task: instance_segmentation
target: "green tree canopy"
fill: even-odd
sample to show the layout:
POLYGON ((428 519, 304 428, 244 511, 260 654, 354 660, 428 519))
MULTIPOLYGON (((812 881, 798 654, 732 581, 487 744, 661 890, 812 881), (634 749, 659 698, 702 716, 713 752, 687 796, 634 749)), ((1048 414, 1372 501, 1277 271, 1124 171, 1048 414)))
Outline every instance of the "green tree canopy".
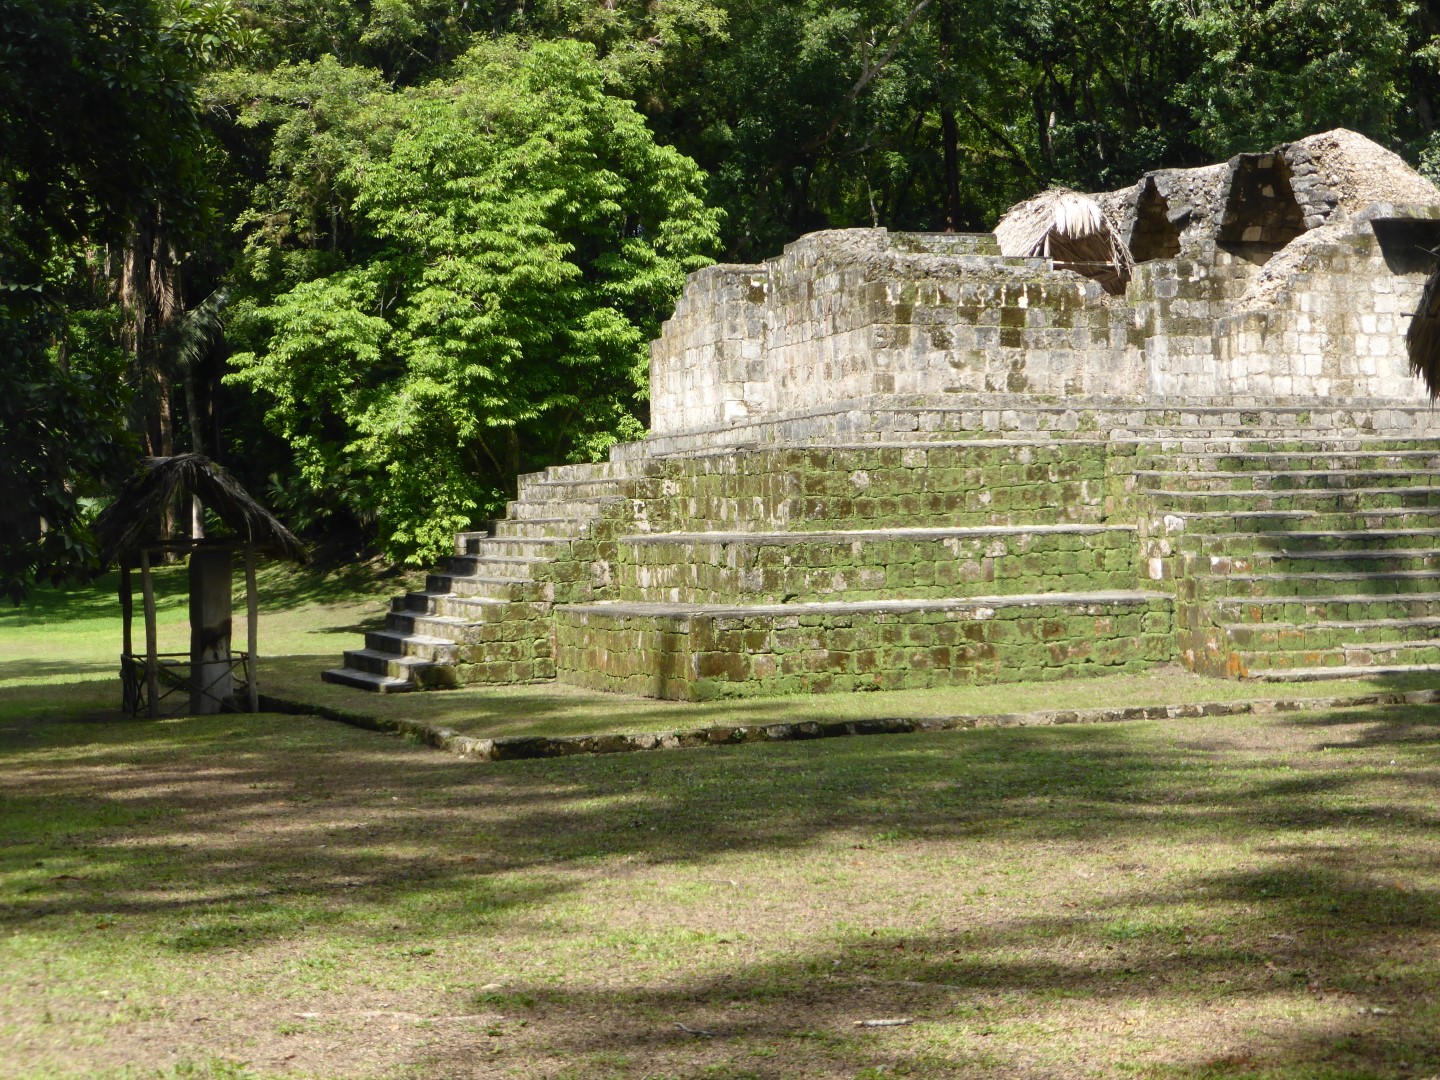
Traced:
POLYGON ((204 68, 214 62, 227 34, 239 34, 238 25, 222 0, 5 0, 0 5, 0 525, 0 588, 18 601, 36 579, 60 580, 93 567, 95 557, 84 523, 87 500, 104 492, 107 480, 124 469, 131 446, 124 433, 128 397, 114 290, 118 259, 104 245, 121 242, 145 209, 164 199, 180 221, 200 228, 206 184, 194 88, 204 68))
POLYGON ((478 46, 460 60, 452 77, 409 91, 391 92, 378 79, 326 60, 277 71, 253 119, 290 115, 276 130, 270 189, 287 207, 284 227, 259 210, 251 216, 251 266, 258 297, 238 310, 236 332, 253 346, 233 359, 235 380, 262 395, 269 424, 293 446, 302 476, 316 489, 340 493, 356 516, 377 521, 382 544, 390 554, 424 560, 448 548, 454 531, 500 504, 516 471, 530 463, 591 457, 615 439, 641 434, 649 344, 688 271, 702 265, 718 234, 718 215, 704 206, 701 174, 691 161, 655 141, 633 105, 605 92, 604 73, 591 46, 506 40, 478 46), (309 101, 303 116, 275 108, 299 93, 309 101), (330 248, 314 249, 300 241, 324 228, 330 248))

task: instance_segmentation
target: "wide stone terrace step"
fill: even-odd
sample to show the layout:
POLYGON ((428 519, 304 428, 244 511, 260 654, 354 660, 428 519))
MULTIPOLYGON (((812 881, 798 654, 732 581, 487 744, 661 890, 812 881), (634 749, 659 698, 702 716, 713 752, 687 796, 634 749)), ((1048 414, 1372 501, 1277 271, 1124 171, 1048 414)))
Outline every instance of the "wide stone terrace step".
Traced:
POLYGON ((740 605, 605 603, 557 606, 557 676, 565 683, 667 698, 692 699, 849 690, 916 687, 1067 677, 1143 668, 1173 658, 1173 599, 1168 595, 1137 590, 1103 592, 906 600, 740 605))
POLYGON ((1371 678, 1390 676, 1440 675, 1440 664, 1387 664, 1368 666, 1324 666, 1320 667, 1265 670, 1254 672, 1253 678, 1263 681, 1289 682, 1315 681, 1366 677, 1371 678))
POLYGON ((1152 435, 1199 438, 1254 436, 1258 432, 1295 440, 1331 437, 1440 437, 1440 416, 1426 402, 1352 401, 1343 405, 1319 407, 1313 400, 1210 402, 1181 399, 1140 404, 1114 399, 1074 399, 1048 404, 1020 395, 985 394, 909 400, 901 398, 859 399, 801 413, 755 417, 739 422, 668 435, 652 436, 643 442, 615 445, 610 452, 614 462, 689 452, 720 446, 807 445, 849 438, 880 442, 895 437, 914 438, 966 434, 1004 438, 1012 435, 1143 439, 1152 435))
POLYGON ((831 530, 757 533, 749 532, 647 533, 619 538, 620 557, 613 570, 619 600, 727 604, 837 600, 952 598, 966 595, 1056 592, 1133 588, 1138 577, 1134 526, 1054 525, 831 530))

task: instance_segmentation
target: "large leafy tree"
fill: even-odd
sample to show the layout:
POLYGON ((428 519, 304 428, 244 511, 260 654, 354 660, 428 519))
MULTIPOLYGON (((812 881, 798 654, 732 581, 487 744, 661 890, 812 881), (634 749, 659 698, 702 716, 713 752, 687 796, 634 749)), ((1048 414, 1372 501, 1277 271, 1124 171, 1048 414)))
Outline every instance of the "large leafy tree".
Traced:
POLYGON ((36 579, 58 580, 88 570, 94 558, 84 523, 88 498, 98 494, 125 458, 126 372, 119 346, 124 330, 115 302, 115 286, 136 226, 164 203, 176 219, 193 222, 207 182, 196 148, 199 130, 193 89, 203 66, 213 61, 226 10, 219 0, 7 0, 0 4, 0 415, 0 588, 18 600, 36 579))
POLYGON ((586 44, 500 41, 467 52, 448 78, 408 91, 392 92, 376 77, 326 60, 276 72, 252 122, 279 122, 267 196, 276 204, 249 217, 255 298, 237 306, 233 331, 254 345, 234 358, 234 381, 252 388, 266 405, 268 423, 292 445, 301 475, 312 488, 338 494, 355 516, 376 521, 383 546, 392 555, 423 559, 447 549, 454 531, 497 507, 519 469, 535 463, 592 458, 614 439, 641 433, 649 343, 688 271, 702 265, 717 236, 718 216, 702 202, 702 176, 691 161, 656 142, 632 104, 606 93, 604 70, 586 44), (299 93, 308 103, 302 111, 286 103, 299 93))

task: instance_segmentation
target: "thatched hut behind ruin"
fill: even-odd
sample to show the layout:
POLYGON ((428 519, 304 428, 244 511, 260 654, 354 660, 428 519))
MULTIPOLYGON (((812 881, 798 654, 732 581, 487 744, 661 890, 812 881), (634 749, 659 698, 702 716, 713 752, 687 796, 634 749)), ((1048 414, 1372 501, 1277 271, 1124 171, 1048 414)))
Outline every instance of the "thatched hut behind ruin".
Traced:
POLYGON ((1053 188, 1012 207, 1001 219, 994 231, 1002 255, 1015 257, 1048 258, 1059 268, 1073 270, 1100 282, 1107 292, 1122 293, 1129 279, 1133 259, 1123 239, 1099 202, 1089 196, 1064 188, 1053 188))

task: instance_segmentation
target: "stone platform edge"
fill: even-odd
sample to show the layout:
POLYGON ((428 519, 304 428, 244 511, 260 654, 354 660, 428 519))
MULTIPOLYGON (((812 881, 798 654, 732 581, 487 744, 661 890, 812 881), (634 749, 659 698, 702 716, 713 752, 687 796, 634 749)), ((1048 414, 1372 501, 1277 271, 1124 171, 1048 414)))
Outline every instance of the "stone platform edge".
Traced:
POLYGON ((623 734, 476 737, 419 721, 378 717, 261 694, 260 710, 288 715, 311 715, 368 730, 400 736, 470 760, 490 762, 555 758, 589 754, 625 753, 856 736, 928 733, 1016 727, 1034 727, 1219 716, 1257 715, 1374 706, 1440 704, 1440 689, 1322 697, 1044 711, 1022 713, 737 725, 726 725, 670 731, 623 734))

